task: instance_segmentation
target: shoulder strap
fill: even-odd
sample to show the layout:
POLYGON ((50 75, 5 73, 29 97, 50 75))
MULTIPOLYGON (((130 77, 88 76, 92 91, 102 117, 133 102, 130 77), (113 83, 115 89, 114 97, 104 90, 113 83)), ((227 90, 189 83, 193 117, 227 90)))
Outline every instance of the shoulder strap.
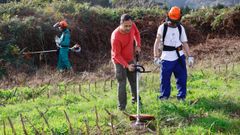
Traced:
POLYGON ((179 33, 179 40, 181 41, 182 28, 180 23, 177 24, 177 25, 179 33))
POLYGON ((164 23, 163 35, 162 39, 163 45, 165 40, 165 39, 168 27, 168 24, 166 23, 164 23))

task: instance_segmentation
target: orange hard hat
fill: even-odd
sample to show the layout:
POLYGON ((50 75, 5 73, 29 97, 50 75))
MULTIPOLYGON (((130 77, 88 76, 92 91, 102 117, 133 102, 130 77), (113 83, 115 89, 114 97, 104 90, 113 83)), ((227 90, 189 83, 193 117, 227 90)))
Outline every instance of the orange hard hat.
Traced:
POLYGON ((181 9, 179 7, 175 6, 173 7, 172 7, 168 13, 169 20, 170 19, 176 21, 180 20, 181 18, 181 9))
POLYGON ((59 26, 62 28, 67 28, 68 25, 66 21, 64 20, 59 22, 59 26))

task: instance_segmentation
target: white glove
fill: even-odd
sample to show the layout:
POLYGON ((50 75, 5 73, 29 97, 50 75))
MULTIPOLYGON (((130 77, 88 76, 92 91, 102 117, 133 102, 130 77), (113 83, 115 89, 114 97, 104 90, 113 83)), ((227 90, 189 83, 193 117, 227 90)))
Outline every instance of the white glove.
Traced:
POLYGON ((193 66, 194 62, 194 57, 190 56, 188 58, 188 64, 191 68, 193 66))
POLYGON ((58 44, 60 44, 60 38, 57 36, 55 36, 55 42, 57 47, 60 48, 62 47, 58 44))
POLYGON ((79 44, 75 44, 72 48, 69 48, 74 52, 75 52, 79 53, 81 50, 81 46, 79 44))
POLYGON ((154 58, 154 64, 157 66, 161 66, 161 59, 159 58, 154 58))
POLYGON ((59 24, 59 22, 58 22, 54 24, 53 27, 57 27, 59 24))
POLYGON ((56 44, 60 44, 60 38, 57 36, 55 36, 55 40, 56 44))

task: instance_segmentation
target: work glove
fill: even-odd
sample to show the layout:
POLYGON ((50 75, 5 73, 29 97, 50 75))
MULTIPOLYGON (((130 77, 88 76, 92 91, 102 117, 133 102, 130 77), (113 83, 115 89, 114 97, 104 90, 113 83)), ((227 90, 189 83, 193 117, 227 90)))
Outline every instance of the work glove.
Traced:
POLYGON ((55 40, 56 44, 60 44, 60 38, 57 36, 55 36, 55 40))
POLYGON ((79 53, 81 50, 81 46, 79 44, 75 44, 72 48, 69 48, 74 52, 79 53))
POLYGON ((188 58, 188 64, 191 68, 193 66, 194 62, 194 57, 190 56, 188 58))
POLYGON ((59 26, 59 22, 58 22, 54 24, 53 27, 55 27, 59 26))
POLYGON ((159 58, 154 58, 154 63, 155 65, 160 67, 161 65, 161 59, 159 58))
POLYGON ((57 47, 60 48, 62 47, 58 44, 60 44, 60 38, 57 36, 55 36, 55 42, 57 47))

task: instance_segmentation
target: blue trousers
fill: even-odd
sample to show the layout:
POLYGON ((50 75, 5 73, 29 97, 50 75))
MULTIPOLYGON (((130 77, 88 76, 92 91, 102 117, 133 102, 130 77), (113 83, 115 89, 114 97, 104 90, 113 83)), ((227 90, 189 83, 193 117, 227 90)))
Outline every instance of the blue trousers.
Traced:
POLYGON ((179 99, 185 99, 186 97, 186 91, 187 75, 187 71, 186 67, 185 56, 184 55, 180 57, 181 62, 180 64, 179 60, 172 61, 168 61, 164 60, 162 62, 161 73, 160 82, 161 80, 160 87, 160 93, 161 93, 159 98, 162 99, 168 99, 170 95, 171 91, 171 76, 173 72, 176 79, 176 84, 178 92, 177 97, 179 99))

